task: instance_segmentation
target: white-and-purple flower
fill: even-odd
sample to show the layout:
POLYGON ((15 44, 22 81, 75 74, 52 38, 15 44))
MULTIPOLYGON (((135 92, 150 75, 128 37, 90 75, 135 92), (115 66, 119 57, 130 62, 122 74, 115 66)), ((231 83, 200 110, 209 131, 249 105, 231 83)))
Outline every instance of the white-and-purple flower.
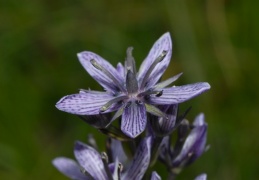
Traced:
POLYGON ((92 52, 86 51, 79 53, 78 57, 81 63, 86 70, 105 90, 105 92, 101 92, 89 90, 82 90, 77 94, 69 95, 62 98, 56 105, 57 108, 66 112, 78 115, 94 115, 116 111, 115 116, 110 120, 112 121, 122 115, 121 122, 121 130, 129 137, 134 138, 145 130, 147 123, 147 112, 160 117, 167 117, 164 113, 157 108, 157 105, 168 105, 181 103, 194 97, 211 88, 207 82, 202 82, 180 86, 168 86, 179 78, 181 74, 179 74, 162 82, 158 82, 168 66, 172 55, 172 41, 169 33, 165 33, 155 42, 148 55, 143 62, 138 72, 136 70, 135 61, 132 55, 133 48, 128 48, 124 67, 120 62, 115 69, 107 60, 92 52))

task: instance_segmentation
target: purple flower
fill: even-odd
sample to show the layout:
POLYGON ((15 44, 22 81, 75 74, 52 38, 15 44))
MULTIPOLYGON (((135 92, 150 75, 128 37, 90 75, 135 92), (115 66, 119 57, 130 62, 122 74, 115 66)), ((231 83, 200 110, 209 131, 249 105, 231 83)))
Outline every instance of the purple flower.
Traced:
POLYGON ((83 180, 102 179, 106 179, 115 180, 120 179, 124 180, 131 179, 141 179, 144 175, 149 165, 151 149, 151 138, 145 138, 141 143, 136 151, 132 161, 127 169, 123 170, 122 166, 119 162, 118 157, 115 162, 108 164, 108 159, 103 152, 102 156, 92 147, 80 142, 76 142, 74 150, 74 153, 78 163, 71 159, 63 157, 58 157, 53 160, 53 165, 62 173, 68 177, 72 179, 83 180))
MULTIPOLYGON (((181 120, 181 124, 178 128, 178 138, 173 148, 171 145, 171 136, 165 136, 162 141, 160 145, 160 149, 159 156, 160 160, 169 168, 172 174, 176 175, 180 173, 182 169, 192 163, 203 154, 206 149, 207 129, 207 123, 205 122, 204 113, 200 113, 195 119, 191 126, 185 118, 182 122, 181 120), (189 132, 190 128, 192 130, 189 132)), ((200 177, 202 178, 206 178, 206 174, 200 177)))
POLYGON ((187 137, 180 152, 175 158, 172 163, 174 167, 180 167, 188 165, 195 161, 198 157, 200 157, 205 150, 206 141, 207 137, 207 123, 206 123, 204 118, 204 114, 200 113, 195 119, 193 123, 193 128, 190 133, 187 137))
POLYGON ((69 95, 62 98, 56 105, 57 108, 66 112, 78 115, 94 115, 102 113, 116 112, 114 116, 111 120, 112 121, 122 115, 121 122, 121 130, 129 137, 134 138, 145 130, 147 123, 147 112, 160 117, 165 117, 165 114, 156 107, 156 105, 168 105, 181 103, 194 97, 211 88, 210 85, 205 82, 198 83, 181 86, 175 86, 167 87, 172 83, 179 78, 181 74, 179 74, 162 82, 158 83, 159 80, 169 64, 172 53, 172 45, 171 38, 169 33, 166 33, 155 42, 148 55, 143 62, 138 73, 136 70, 135 61, 132 55, 132 47, 128 48, 124 67, 120 62, 115 69, 107 60, 92 52, 86 51, 79 53, 78 57, 81 63, 86 70, 107 92, 100 92, 88 90, 82 90, 77 94, 69 95))

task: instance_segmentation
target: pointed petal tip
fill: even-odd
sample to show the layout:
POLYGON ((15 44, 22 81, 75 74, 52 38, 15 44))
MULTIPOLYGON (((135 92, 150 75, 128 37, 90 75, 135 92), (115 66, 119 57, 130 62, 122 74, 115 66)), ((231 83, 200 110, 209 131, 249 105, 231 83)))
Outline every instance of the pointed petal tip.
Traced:
POLYGON ((161 37, 167 37, 171 38, 170 32, 168 31, 164 33, 161 37))
MULTIPOLYGON (((167 32, 162 35, 162 38, 168 39, 170 43, 170 49, 168 49, 167 51, 172 51, 173 41, 171 37, 170 32, 167 32)), ((170 54, 170 53, 169 53, 170 54)), ((170 56, 171 56, 171 55, 170 56)))
POLYGON ((80 58, 79 57, 82 57, 84 55, 82 54, 93 53, 89 51, 84 51, 77 53, 77 55, 78 59, 79 58, 80 61, 80 58))
POLYGON ((63 101, 69 97, 67 96, 62 97, 56 104, 55 107, 60 110, 62 111, 62 103, 65 102, 63 101))
POLYGON ((51 161, 54 166, 57 167, 58 166, 60 161, 62 158, 63 157, 57 157, 55 158, 51 161))
POLYGON ((205 117, 204 113, 201 113, 197 115, 193 123, 193 125, 198 126, 203 126, 208 124, 205 122, 205 117))
MULTIPOLYGON (((161 37, 161 39, 168 39, 172 47, 172 39, 170 33, 171 32, 168 32, 164 33, 161 37)), ((173 49, 168 49, 168 51, 171 51, 173 49)))
POLYGON ((153 171, 151 176, 151 180, 161 180, 161 178, 157 172, 155 171, 153 171))
POLYGON ((140 135, 144 130, 137 133, 133 132, 123 129, 120 130, 127 136, 133 139, 140 135))
POLYGON ((74 150, 79 151, 83 150, 87 148, 87 147, 88 146, 83 143, 79 141, 75 141, 74 150))
POLYGON ((205 82, 204 81, 203 85, 205 89, 209 90, 211 87, 209 83, 205 82))
POLYGON ((85 60, 84 55, 92 52, 87 51, 83 51, 78 53, 77 54, 78 59, 81 63, 83 63, 81 62, 85 60))
POLYGON ((135 134, 132 132, 122 129, 121 129, 124 134, 133 139, 137 137, 140 133, 139 134, 135 134))
POLYGON ((77 52, 77 57, 80 57, 82 53, 83 52, 79 52, 78 54, 77 52))
POLYGON ((57 168, 61 168, 62 167, 68 163, 71 162, 75 162, 73 160, 66 157, 57 157, 55 158, 51 161, 53 165, 57 168))

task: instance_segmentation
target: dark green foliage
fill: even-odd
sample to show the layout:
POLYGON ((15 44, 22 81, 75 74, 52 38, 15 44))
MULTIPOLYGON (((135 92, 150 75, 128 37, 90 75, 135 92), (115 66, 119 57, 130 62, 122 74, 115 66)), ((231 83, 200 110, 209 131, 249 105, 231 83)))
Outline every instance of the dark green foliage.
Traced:
MULTIPOLYGON (((184 72, 183 76, 174 84, 179 85, 202 81, 210 82, 211 90, 197 98, 181 105, 181 111, 192 105, 192 111, 187 115, 187 119, 193 119, 198 112, 204 112, 209 125, 208 142, 211 146, 210 150, 206 153, 194 164, 183 171, 177 179, 192 179, 197 175, 203 172, 207 173, 210 180, 219 179, 223 180, 258 179, 258 161, 259 143, 258 138, 259 120, 259 101, 258 97, 259 81, 259 23, 257 10, 259 3, 255 1, 212 0, 206 1, 169 0, 141 1, 90 1, 86 0, 64 1, 53 1, 47 0, 27 1, 3 0, 0 4, 0 141, 0 179, 36 179, 40 180, 53 179, 66 179, 52 166, 51 161, 54 157, 62 155, 72 157, 73 144, 75 140, 85 141, 88 133, 96 134, 96 130, 86 124, 77 117, 57 110, 54 106, 57 101, 66 94, 77 93, 79 88, 101 90, 99 85, 88 75, 77 60, 76 53, 85 50, 89 50, 101 55, 114 65, 120 61, 125 61, 127 46, 134 46, 133 53, 138 67, 147 54, 153 42, 168 30, 171 34, 174 43, 173 58, 169 67, 163 78, 167 79, 173 74, 184 72)), ((163 177, 163 169, 157 169, 158 173, 163 177)), ((104 140, 105 136, 98 135, 94 137, 104 140)), ((101 150, 104 150, 103 144, 98 144, 101 150)))

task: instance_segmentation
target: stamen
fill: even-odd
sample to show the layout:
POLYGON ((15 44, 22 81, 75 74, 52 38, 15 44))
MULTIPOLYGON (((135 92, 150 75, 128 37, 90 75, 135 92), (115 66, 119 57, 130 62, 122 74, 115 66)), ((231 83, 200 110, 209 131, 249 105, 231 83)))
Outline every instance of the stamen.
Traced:
POLYGON ((94 67, 102 72, 114 82, 118 87, 121 91, 125 92, 125 89, 117 79, 106 69, 95 60, 93 59, 90 60, 91 63, 94 67))
POLYGON ((150 75, 158 63, 162 61, 166 55, 167 53, 167 51, 163 50, 163 51, 156 59, 151 65, 147 72, 146 73, 143 79, 141 84, 140 89, 143 89, 146 85, 148 79, 150 75))
POLYGON ((104 167, 106 173, 108 177, 108 180, 113 180, 113 178, 110 170, 108 166, 108 157, 106 153, 104 152, 102 152, 101 155, 102 160, 104 167))
POLYGON ((109 107, 113 104, 123 100, 129 97, 127 96, 121 96, 117 97, 109 101, 104 105, 100 108, 100 113, 102 113, 109 109, 109 107))

